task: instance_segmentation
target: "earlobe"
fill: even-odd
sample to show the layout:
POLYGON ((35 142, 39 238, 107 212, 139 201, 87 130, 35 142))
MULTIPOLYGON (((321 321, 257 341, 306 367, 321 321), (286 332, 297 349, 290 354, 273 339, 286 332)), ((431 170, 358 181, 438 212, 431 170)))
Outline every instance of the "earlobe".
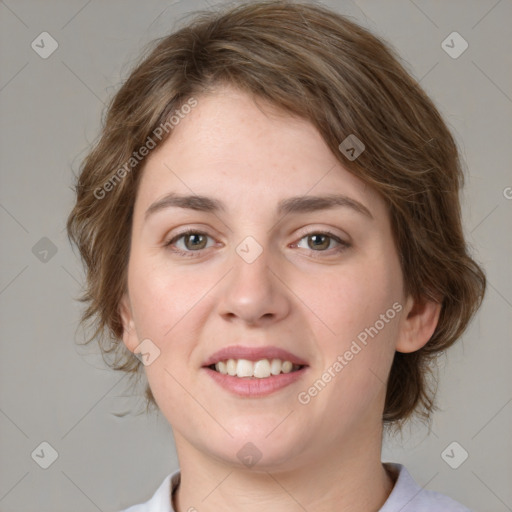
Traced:
POLYGON ((410 296, 407 299, 396 345, 396 350, 399 352, 408 353, 416 351, 423 347, 431 338, 437 326, 442 306, 441 303, 426 298, 414 299, 410 296))
POLYGON ((128 295, 125 293, 122 298, 119 305, 119 313, 122 321, 123 327, 123 336, 122 334, 123 341, 127 348, 133 353, 138 343, 135 327, 131 306, 128 295))

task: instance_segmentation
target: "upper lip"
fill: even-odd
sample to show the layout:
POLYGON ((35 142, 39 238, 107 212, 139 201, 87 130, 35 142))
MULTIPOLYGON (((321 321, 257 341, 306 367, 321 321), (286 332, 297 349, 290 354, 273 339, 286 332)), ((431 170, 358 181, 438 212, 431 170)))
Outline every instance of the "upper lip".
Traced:
POLYGON ((226 347, 214 353, 204 362, 203 366, 206 367, 210 366, 220 361, 225 361, 229 359, 244 359, 252 361, 256 361, 264 359, 279 359, 283 361, 289 361, 293 364, 307 366, 307 362, 294 354, 284 349, 275 346, 253 347, 235 345, 226 347))

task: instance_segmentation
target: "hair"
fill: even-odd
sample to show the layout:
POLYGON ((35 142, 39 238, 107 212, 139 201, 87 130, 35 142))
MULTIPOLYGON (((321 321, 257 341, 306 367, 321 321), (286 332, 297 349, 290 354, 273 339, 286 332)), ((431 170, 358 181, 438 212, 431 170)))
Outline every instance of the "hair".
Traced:
MULTIPOLYGON (((414 413, 427 421, 436 405, 432 378, 435 359, 461 336, 483 299, 486 283, 485 274, 469 254, 462 230, 459 194, 464 178, 455 141, 432 101, 405 68, 392 47, 346 17, 315 4, 278 1, 259 1, 211 11, 198 11, 189 23, 167 36, 153 41, 108 105, 100 136, 82 163, 74 190, 77 200, 67 220, 68 239, 77 246, 86 269, 86 286, 79 300, 87 304, 79 324, 90 324, 94 328, 86 344, 96 339, 111 368, 133 374, 143 374, 143 364, 120 341, 124 332, 118 305, 126 289, 133 209, 145 158, 139 158, 138 151, 179 108, 220 85, 230 85, 285 112, 312 122, 343 167, 381 194, 387 206, 404 279, 404 292, 416 299, 434 300, 442 305, 439 320, 433 335, 423 348, 412 353, 395 352, 387 384, 383 421, 387 426, 401 424, 414 413), (345 158, 338 146, 350 135, 355 135, 366 147, 356 159, 345 158)), ((146 407, 157 404, 146 383, 146 407)), ((167 129, 156 145, 162 144, 173 131, 167 129)))

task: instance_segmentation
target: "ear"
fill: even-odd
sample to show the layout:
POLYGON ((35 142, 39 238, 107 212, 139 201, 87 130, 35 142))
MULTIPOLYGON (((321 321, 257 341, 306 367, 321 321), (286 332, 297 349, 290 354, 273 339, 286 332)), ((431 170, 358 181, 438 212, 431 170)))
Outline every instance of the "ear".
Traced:
POLYGON ((131 305, 129 298, 127 293, 125 292, 120 302, 119 307, 119 311, 121 318, 123 326, 123 336, 122 334, 123 341, 127 348, 133 353, 135 349, 139 344, 139 343, 135 327, 131 305))
POLYGON ((432 300, 426 298, 414 299, 410 295, 407 300, 401 322, 398 339, 395 347, 398 352, 408 353, 416 351, 423 347, 431 338, 437 326, 441 310, 441 304, 432 300))

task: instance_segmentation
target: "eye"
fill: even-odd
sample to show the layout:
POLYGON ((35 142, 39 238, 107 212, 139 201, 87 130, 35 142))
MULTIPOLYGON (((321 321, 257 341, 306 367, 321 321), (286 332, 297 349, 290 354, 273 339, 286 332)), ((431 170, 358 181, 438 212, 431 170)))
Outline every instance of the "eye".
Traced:
POLYGON ((175 243, 181 241, 182 238, 184 243, 184 248, 175 247, 170 250, 184 256, 196 256, 192 253, 198 252, 206 248, 207 238, 211 238, 206 233, 191 229, 175 236, 164 244, 164 247, 172 247, 175 243))
MULTIPOLYGON (((327 232, 312 232, 307 234, 300 239, 299 243, 295 245, 300 248, 300 243, 303 240, 308 240, 307 244, 312 253, 317 253, 330 252, 339 253, 350 247, 349 243, 342 240, 337 236, 330 232, 326 231, 327 232), (329 249, 329 247, 334 240, 338 245, 329 249)), ((318 254, 314 254, 314 257, 318 257, 318 254)))

